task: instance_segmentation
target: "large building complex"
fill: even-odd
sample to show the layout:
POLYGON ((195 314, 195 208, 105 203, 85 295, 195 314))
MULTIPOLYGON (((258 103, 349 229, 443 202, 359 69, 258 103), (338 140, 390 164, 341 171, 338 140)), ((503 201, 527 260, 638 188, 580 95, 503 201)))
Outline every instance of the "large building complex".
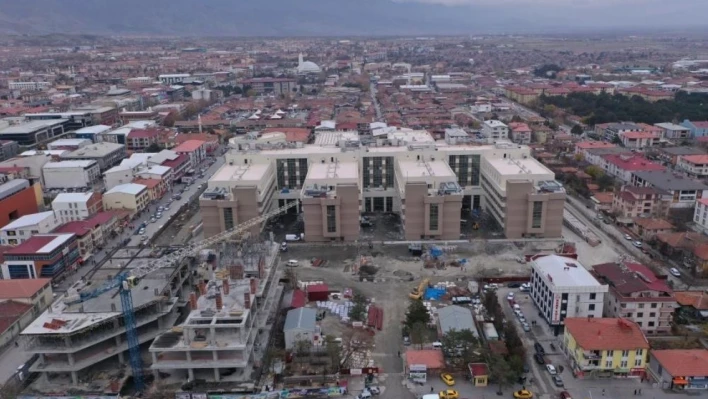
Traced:
POLYGON ((318 132, 314 144, 292 143, 281 140, 268 141, 232 141, 232 150, 226 154, 226 164, 210 180, 200 202, 206 237, 211 236, 264 212, 292 201, 299 201, 298 207, 292 211, 304 213, 305 241, 355 240, 358 236, 358 215, 362 212, 392 212, 401 215, 405 239, 459 239, 461 219, 468 217, 472 211, 483 211, 500 225, 508 238, 537 237, 560 237, 565 191, 555 179, 552 172, 531 157, 529 147, 504 141, 488 145, 457 144, 452 140, 436 142, 428 132, 400 128, 367 142, 354 131, 318 132))

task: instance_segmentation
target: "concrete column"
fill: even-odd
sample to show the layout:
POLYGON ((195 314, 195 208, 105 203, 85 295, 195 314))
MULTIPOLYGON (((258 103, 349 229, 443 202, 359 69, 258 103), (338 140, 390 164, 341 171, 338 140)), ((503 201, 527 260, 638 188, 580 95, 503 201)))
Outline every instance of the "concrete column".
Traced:
POLYGON ((218 367, 213 369, 214 373, 214 378, 216 382, 219 382, 220 380, 220 375, 218 367))
POLYGON ((44 372, 45 373, 40 373, 40 379, 43 383, 48 384, 49 382, 48 373, 44 372))
POLYGON ((119 352, 118 355, 119 363, 121 364, 125 364, 125 357, 124 352, 119 352))
POLYGON ((64 339, 65 346, 68 348, 69 347, 71 347, 71 341, 69 336, 66 336, 64 339))
POLYGON ((72 384, 74 385, 78 385, 78 376, 76 372, 74 371, 72 371, 71 374, 72 384))
POLYGON ((215 335, 215 329, 214 327, 210 327, 210 334, 209 341, 210 345, 216 345, 215 335))
POLYGON ((190 362, 192 361, 191 356, 191 352, 189 351, 186 352, 187 361, 190 362))
POLYGON ((74 363, 74 359, 73 354, 69 353, 70 354, 67 354, 69 365, 73 366, 75 362, 74 363))
POLYGON ((188 378, 191 382, 192 381, 194 380, 194 374, 193 369, 189 368, 191 369, 188 369, 188 378))

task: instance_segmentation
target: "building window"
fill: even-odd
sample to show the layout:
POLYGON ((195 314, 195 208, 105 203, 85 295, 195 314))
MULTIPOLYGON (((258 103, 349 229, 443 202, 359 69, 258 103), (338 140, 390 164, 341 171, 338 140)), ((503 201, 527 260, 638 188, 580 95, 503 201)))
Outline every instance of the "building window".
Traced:
POLYGON ((641 302, 638 306, 638 308, 642 309, 643 307, 644 309, 644 304, 642 303, 641 302))
POLYGON ((534 201, 533 203, 532 220, 532 228, 541 228, 542 224, 543 210, 543 202, 539 201, 534 201))
POLYGON ((623 350, 621 356, 624 357, 628 357, 629 353, 629 350, 623 350))
POLYGON ((590 311, 594 311, 595 309, 595 304, 589 304, 588 306, 588 310, 590 311))
POLYGON ((430 204, 429 218, 430 222, 430 230, 435 231, 437 231, 439 227, 439 205, 437 204, 430 204))
POLYGON ((656 313, 655 312, 651 312, 649 315, 651 316, 649 317, 655 317, 656 315, 656 313))
POLYGON ((613 364, 612 360, 606 360, 605 364, 605 368, 612 368, 612 362, 613 364))
POLYGON ((651 306, 651 308, 657 308, 657 303, 652 303, 651 306))
POLYGON ((655 326, 655 322, 651 321, 649 323, 648 321, 648 325, 649 327, 653 327, 655 326))
POLYGON ((596 298, 596 293, 591 293, 590 296, 590 300, 595 300, 596 298))
POLYGON ((637 315, 638 318, 642 318, 643 316, 643 312, 638 312, 637 315))
POLYGON ((639 358, 635 360, 634 366, 636 367, 640 367, 642 364, 642 360, 643 359, 639 358))
POLYGON ((607 357, 613 357, 614 355, 614 351, 612 350, 608 350, 607 353, 607 357))
POLYGON ((337 231, 336 220, 336 209, 335 205, 327 205, 326 209, 327 231, 329 233, 333 233, 337 231))
POLYGON ((635 355, 638 356, 643 356, 643 349, 638 349, 635 351, 635 355))
POLYGON ((628 364, 629 363, 625 360, 622 360, 620 364, 620 368, 627 368, 628 364))
POLYGON ((225 230, 229 230, 233 228, 234 227, 233 214, 233 209, 231 208, 224 208, 223 210, 223 214, 225 230))

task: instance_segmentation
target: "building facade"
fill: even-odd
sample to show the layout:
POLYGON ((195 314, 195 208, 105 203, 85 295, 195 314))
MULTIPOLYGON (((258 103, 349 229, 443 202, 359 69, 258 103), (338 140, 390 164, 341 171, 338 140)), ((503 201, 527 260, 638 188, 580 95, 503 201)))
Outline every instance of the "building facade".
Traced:
MULTIPOLYGON (((302 201, 317 202, 302 189, 317 183, 317 190, 330 193, 321 195, 334 197, 338 182, 346 180, 348 185, 354 185, 360 212, 388 212, 400 215, 406 239, 459 239, 460 220, 486 213, 500 224, 509 237, 560 237, 565 193, 561 185, 554 181, 554 174, 532 158, 528 147, 506 142, 483 146, 435 141, 428 132, 400 129, 388 133, 369 145, 362 145, 356 132, 318 132, 314 144, 291 142, 264 143, 255 141, 248 143, 238 142, 226 156, 226 164, 210 179, 207 190, 200 200, 206 237, 215 234, 236 220, 245 221, 244 214, 262 214, 262 210, 283 206, 289 202, 298 201, 298 206, 290 211, 300 213, 302 201), (331 184, 317 179, 307 182, 312 168, 319 170, 313 176, 332 170, 337 173, 331 184), (259 212, 248 210, 256 205, 259 212), (224 209, 229 209, 224 217, 224 209)), ((314 221, 308 221, 306 213, 304 223, 314 228, 314 221)), ((312 218, 322 218, 310 207, 312 218)))
POLYGON ((127 210, 134 214, 142 211, 146 208, 150 201, 149 191, 147 187, 140 184, 129 183, 123 184, 114 187, 103 195, 103 206, 105 210, 127 210))
POLYGON ((644 378, 646 374, 646 366, 649 349, 649 343, 639 327, 632 321, 620 318, 584 318, 566 318, 566 326, 563 338, 563 349, 571 364, 572 370, 575 376, 581 378, 604 378, 608 377, 625 378, 644 378))
POLYGON ((36 234, 40 234, 49 233, 55 229, 59 224, 53 211, 48 211, 24 216, 0 228, 0 245, 6 245, 15 246, 20 244, 27 240, 32 236, 36 234))
POLYGON ((670 349, 666 350, 651 350, 649 353, 649 359, 647 367, 648 373, 652 380, 658 384, 661 388, 687 393, 699 392, 708 390, 708 350, 704 349, 670 349))
POLYGON ((102 194, 98 192, 88 192, 84 193, 59 193, 52 202, 52 208, 59 223, 64 223, 72 221, 85 220, 103 211, 103 207, 102 194))
POLYGON ((100 178, 101 172, 98 163, 92 160, 84 160, 82 161, 70 161, 50 162, 45 164, 42 169, 44 180, 44 186, 49 189, 58 188, 79 188, 92 187, 100 178))
POLYGON ((600 284, 576 259, 555 255, 538 255, 532 259, 531 264, 532 271, 531 282, 531 298, 546 321, 552 326, 556 327, 556 333, 558 333, 566 318, 580 317, 593 318, 600 318, 603 314, 604 298, 608 291, 608 286, 600 284))
POLYGON ((609 286, 609 294, 605 296, 604 311, 604 317, 625 318, 634 322, 647 335, 670 334, 673 314, 678 305, 672 291, 663 280, 659 280, 646 266, 635 263, 608 263, 593 266, 593 272, 599 281, 609 286))
POLYGON ((37 234, 21 244, 4 253, 5 260, 2 266, 2 274, 4 279, 15 279, 56 278, 68 270, 75 270, 79 257, 79 249, 75 234, 37 234))

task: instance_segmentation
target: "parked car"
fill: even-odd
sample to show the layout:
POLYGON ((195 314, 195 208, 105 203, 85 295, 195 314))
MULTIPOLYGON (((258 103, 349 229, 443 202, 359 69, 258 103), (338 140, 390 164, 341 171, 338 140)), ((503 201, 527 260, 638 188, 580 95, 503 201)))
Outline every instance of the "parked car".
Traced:
POLYGON ((357 399, 369 399, 373 397, 372 393, 365 389, 364 391, 360 393, 357 397, 357 399))
POLYGON ((545 359, 543 355, 544 354, 536 353, 534 356, 535 361, 540 365, 544 365, 545 363, 545 359))
POLYGON ((507 296, 507 300, 513 300, 515 298, 515 294, 512 292, 510 292, 507 296))
POLYGON ((533 397, 533 393, 530 391, 526 389, 521 389, 523 390, 515 391, 512 396, 516 399, 530 399, 533 397))
POLYGON ((557 387, 564 387, 564 385, 563 381, 561 377, 557 375, 553 375, 552 380, 553 378, 554 385, 557 387))
POLYGON ((368 386, 367 389, 372 395, 379 395, 381 392, 380 388, 377 386, 368 386))
POLYGON ((528 332, 530 331, 530 325, 528 323, 524 322, 523 324, 522 322, 522 327, 523 331, 528 332))
POLYGON ((442 373, 440 376, 442 381, 448 386, 453 386, 455 385, 455 381, 452 375, 448 373, 442 373))
POLYGON ((547 364, 546 367, 547 371, 553 376, 555 376, 557 375, 557 371, 555 367, 553 365, 549 364, 547 364))
POLYGON ((439 398, 442 399, 457 399, 459 398, 459 394, 456 390, 448 389, 449 390, 440 391, 439 394, 439 398))
POLYGON ((287 242, 282 242, 280 247, 280 251, 283 252, 287 252, 288 247, 287 242))
POLYGON ((511 282, 513 283, 508 283, 507 286, 509 288, 517 288, 521 287, 521 283, 511 282))
POLYGON ((545 350, 541 344, 537 342, 535 343, 534 344, 534 348, 536 352, 536 353, 541 354, 545 354, 545 350))
POLYGON ((292 260, 288 260, 287 265, 289 267, 297 267, 298 265, 298 261, 296 260, 290 259, 292 260))
POLYGON ((638 248, 642 248, 642 242, 640 241, 635 241, 634 240, 633 245, 638 248))
POLYGON ((681 275, 681 274, 679 270, 675 268, 670 268, 669 270, 670 274, 671 274, 676 277, 680 277, 681 275))
POLYGON ((572 396, 566 391, 562 391, 559 396, 560 398, 561 399, 572 399, 572 396))

